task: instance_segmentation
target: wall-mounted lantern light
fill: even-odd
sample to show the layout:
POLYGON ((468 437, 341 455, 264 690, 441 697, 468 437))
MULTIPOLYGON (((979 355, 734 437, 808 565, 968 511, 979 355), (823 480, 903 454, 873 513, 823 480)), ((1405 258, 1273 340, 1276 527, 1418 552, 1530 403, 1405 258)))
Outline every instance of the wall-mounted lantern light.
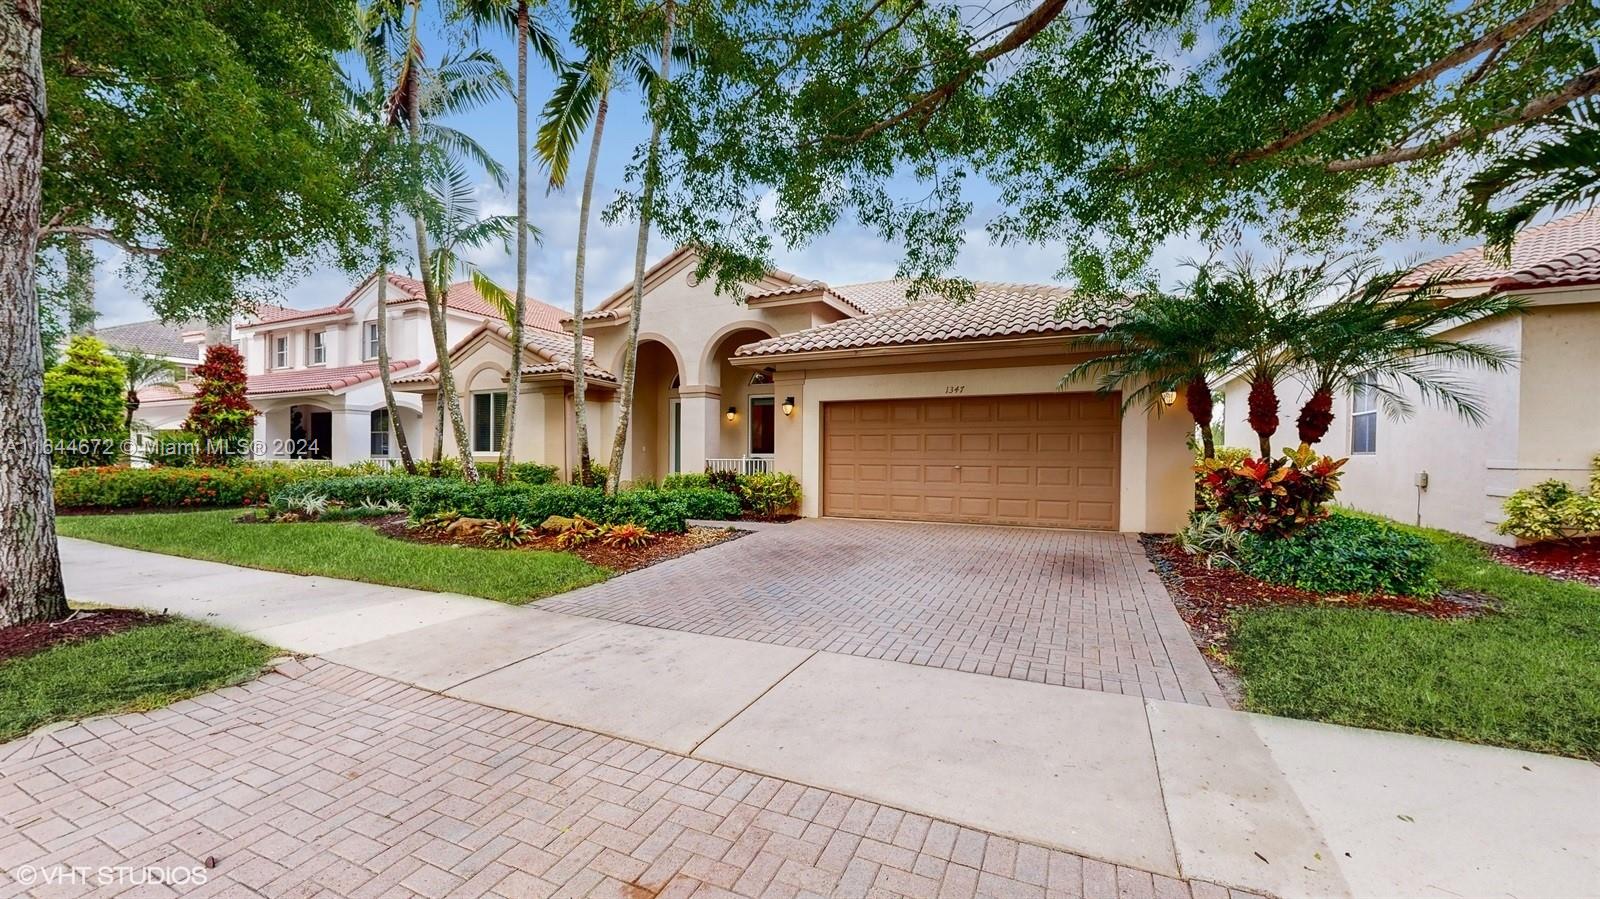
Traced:
POLYGON ((788 395, 785 399, 782 405, 782 411, 785 416, 789 416, 793 413, 795 405, 794 397, 788 395))
POLYGON ((1161 395, 1161 399, 1164 406, 1170 407, 1175 403, 1177 396, 1176 391, 1169 390, 1163 392, 1161 395))
POLYGON ((729 406, 726 413, 726 417, 727 421, 732 422, 736 420, 737 414, 737 410, 735 406, 729 406))

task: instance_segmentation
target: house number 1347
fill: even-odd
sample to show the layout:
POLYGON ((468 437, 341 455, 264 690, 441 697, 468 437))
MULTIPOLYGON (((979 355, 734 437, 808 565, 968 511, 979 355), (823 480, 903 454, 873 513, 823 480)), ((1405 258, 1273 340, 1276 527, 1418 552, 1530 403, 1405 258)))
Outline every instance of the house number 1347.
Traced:
POLYGON ((965 389, 965 385, 947 385, 946 390, 946 394, 958 394, 963 393, 965 389))

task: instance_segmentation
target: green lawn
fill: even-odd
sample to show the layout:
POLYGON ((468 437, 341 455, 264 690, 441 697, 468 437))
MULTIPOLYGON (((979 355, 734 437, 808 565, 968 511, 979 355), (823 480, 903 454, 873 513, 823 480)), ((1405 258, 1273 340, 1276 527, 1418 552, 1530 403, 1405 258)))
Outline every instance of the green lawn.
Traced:
POLYGON ((107 636, 58 646, 27 656, 0 663, 0 743, 16 738, 50 722, 118 712, 147 710, 254 677, 277 650, 233 632, 186 621, 174 621, 142 626, 107 636))
POLYGON ((610 572, 567 553, 492 550, 410 542, 388 538, 360 523, 237 524, 238 510, 220 511, 60 517, 57 528, 62 535, 175 555, 298 574, 330 576, 381 584, 475 595, 516 605, 607 579, 610 572))
POLYGON ((1492 562, 1474 542, 1442 532, 1407 527, 1437 543, 1444 555, 1437 574, 1446 587, 1486 593, 1503 601, 1502 611, 1471 620, 1440 621, 1363 610, 1320 607, 1247 612, 1239 619, 1231 656, 1243 679, 1248 709, 1272 714, 1542 751, 1600 760, 1600 590, 1526 574, 1492 562))

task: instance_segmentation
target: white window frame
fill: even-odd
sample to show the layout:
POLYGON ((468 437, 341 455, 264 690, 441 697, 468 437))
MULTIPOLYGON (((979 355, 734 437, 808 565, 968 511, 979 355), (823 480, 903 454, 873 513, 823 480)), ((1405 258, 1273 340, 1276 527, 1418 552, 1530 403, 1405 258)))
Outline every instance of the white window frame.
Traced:
POLYGON ((276 369, 289 368, 289 342, 287 334, 273 337, 273 346, 272 367, 276 369))
POLYGON ((390 455, 392 444, 393 423, 390 419, 387 407, 370 411, 369 417, 369 456, 376 458, 386 458, 390 455), (378 428, 379 416, 383 419, 386 427, 378 428), (381 437, 381 452, 376 448, 381 437))
POLYGON ((325 365, 327 361, 327 331, 310 332, 309 365, 325 365))
POLYGON ((1377 427, 1378 395, 1371 383, 1370 376, 1362 376, 1353 387, 1350 403, 1350 455, 1373 455, 1377 453, 1378 438, 1377 427), (1365 419, 1370 419, 1370 445, 1364 449, 1358 449, 1357 442, 1358 426, 1365 419), (1371 408, 1361 408, 1364 400, 1371 408))
POLYGON ((494 419, 494 399, 489 400, 490 418, 489 428, 490 436, 490 448, 480 448, 477 439, 478 431, 476 427, 478 414, 477 403, 477 396, 499 396, 507 400, 504 408, 508 408, 508 393, 503 390, 492 390, 490 391, 476 391, 472 393, 471 430, 470 436, 473 454, 499 454, 504 438, 505 423, 503 414, 497 430, 494 419))
POLYGON ((362 339, 363 343, 363 360, 376 360, 379 356, 378 336, 377 329, 378 324, 376 320, 363 323, 362 339))

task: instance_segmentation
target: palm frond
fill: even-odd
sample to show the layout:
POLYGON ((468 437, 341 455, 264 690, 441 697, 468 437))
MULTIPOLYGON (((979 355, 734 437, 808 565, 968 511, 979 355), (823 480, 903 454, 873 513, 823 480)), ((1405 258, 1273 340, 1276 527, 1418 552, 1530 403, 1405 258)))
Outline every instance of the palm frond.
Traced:
POLYGON ((569 170, 571 157, 581 137, 593 122, 599 102, 608 86, 609 74, 598 63, 571 63, 561 71, 554 91, 544 107, 534 149, 549 171, 548 190, 554 190, 564 186, 569 170))
POLYGON ((508 181, 506 169, 489 151, 469 135, 457 129, 434 122, 425 122, 422 127, 425 139, 450 155, 471 160, 481 168, 498 187, 504 188, 508 181))

